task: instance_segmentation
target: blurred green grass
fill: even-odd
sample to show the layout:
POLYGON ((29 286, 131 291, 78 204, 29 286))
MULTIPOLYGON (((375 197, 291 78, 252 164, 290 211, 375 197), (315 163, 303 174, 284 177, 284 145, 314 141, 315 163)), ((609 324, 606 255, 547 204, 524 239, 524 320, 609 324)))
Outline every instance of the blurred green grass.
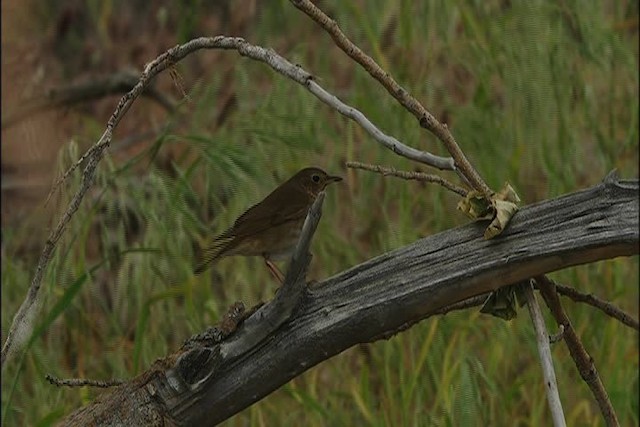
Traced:
MULTIPOLYGON (((188 131, 162 135, 130 168, 106 158, 93 195, 83 204, 58 248, 44 281, 47 304, 42 319, 58 304, 60 311, 22 358, 10 363, 3 376, 2 418, 5 425, 48 425, 101 393, 90 389, 57 389, 44 382, 47 372, 59 377, 128 378, 140 372, 159 357, 178 348, 184 339, 218 321, 233 300, 249 305, 271 298, 276 287, 259 259, 229 258, 198 278, 191 275, 193 245, 206 234, 221 231, 244 210, 301 167, 314 164, 346 178, 344 185, 329 188, 322 220, 313 242, 312 278, 321 280, 373 256, 467 221, 455 211, 456 197, 440 188, 344 169, 345 159, 384 164, 407 170, 417 167, 376 144, 362 130, 262 64, 229 54, 221 60, 232 62, 237 111, 212 133, 211 124, 224 84, 213 68, 192 88, 188 131), (182 154, 171 159, 171 174, 155 160, 172 147, 182 154)), ((350 36, 431 111, 446 122, 472 162, 494 189, 509 180, 526 203, 553 197, 598 183, 614 167, 625 177, 638 177, 638 5, 633 2, 510 2, 376 1, 324 6, 350 36)), ((468 311, 428 320, 388 340, 355 347, 310 370, 223 425, 390 426, 547 425, 550 421, 532 328, 525 312, 509 323, 468 311)), ((444 155, 442 147, 375 82, 332 44, 329 37, 284 0, 262 7, 250 41, 272 48, 319 77, 321 84, 364 113, 384 131, 417 148, 444 155)), ((565 301, 566 309, 598 368, 622 425, 638 425, 638 334, 590 308, 565 301)), ((605 298, 638 316, 638 260, 636 256, 578 267, 551 274, 554 279, 605 298)), ((598 409, 562 343, 553 348, 562 401, 569 425, 603 425, 598 409)), ((33 264, 11 254, 27 230, 3 230, 2 327, 6 332, 31 277, 33 264)), ((180 24, 180 38, 190 34, 197 1, 180 24)), ((61 152, 61 163, 68 164, 76 152, 61 152)), ((91 128, 96 138, 104 124, 91 128)))

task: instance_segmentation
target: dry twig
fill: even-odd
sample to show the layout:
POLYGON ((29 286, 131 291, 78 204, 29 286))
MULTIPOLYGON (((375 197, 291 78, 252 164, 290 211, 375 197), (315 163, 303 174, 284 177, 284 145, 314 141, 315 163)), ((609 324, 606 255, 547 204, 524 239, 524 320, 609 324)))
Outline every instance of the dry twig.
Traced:
POLYGON ((346 162, 346 166, 350 168, 366 170, 379 173, 385 176, 395 176, 407 180, 417 180, 423 182, 429 182, 438 184, 464 197, 468 194, 468 191, 461 187, 456 185, 445 179, 437 175, 418 172, 404 171, 399 171, 393 168, 377 165, 368 164, 352 161, 346 162))
POLYGON ((564 328, 564 340, 583 380, 585 381, 591 390, 599 406, 607 425, 610 426, 618 426, 619 422, 605 388, 601 381, 593 360, 589 355, 572 325, 567 315, 562 306, 556 290, 556 285, 545 276, 537 276, 535 281, 546 303, 559 326, 564 328))
POLYGON ((591 294, 585 294, 569 286, 565 286, 547 278, 556 288, 557 293, 569 298, 575 302, 585 303, 594 307, 602 311, 609 316, 638 331, 640 330, 640 326, 639 321, 632 316, 608 301, 603 300, 591 294))

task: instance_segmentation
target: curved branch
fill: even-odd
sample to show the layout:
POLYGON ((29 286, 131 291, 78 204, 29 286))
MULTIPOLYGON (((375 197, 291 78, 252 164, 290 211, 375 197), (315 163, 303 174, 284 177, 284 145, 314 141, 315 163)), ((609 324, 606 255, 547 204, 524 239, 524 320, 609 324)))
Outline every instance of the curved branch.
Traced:
POLYGON ((441 170, 452 170, 458 172, 454 160, 449 157, 440 157, 427 152, 421 151, 403 144, 395 138, 385 134, 377 128, 358 110, 350 106, 345 104, 336 97, 325 90, 313 80, 310 75, 305 85, 308 90, 326 104, 332 107, 346 117, 355 121, 377 141, 385 147, 397 154, 411 160, 431 166, 441 170))
MULTIPOLYGON (((239 54, 265 63, 278 72, 302 85, 328 104, 339 110, 346 106, 334 97, 326 96, 327 92, 314 82, 310 73, 291 63, 271 50, 247 43, 243 38, 218 36, 216 37, 201 37, 170 49, 145 66, 136 85, 122 97, 111 116, 104 132, 100 139, 72 165, 54 185, 48 197, 82 164, 86 162, 80 185, 68 206, 49 236, 42 251, 26 297, 15 316, 8 332, 1 352, 0 365, 4 368, 6 360, 25 344, 34 327, 34 322, 40 311, 41 304, 40 289, 44 272, 49 263, 58 241, 93 182, 97 166, 111 143, 114 130, 134 102, 148 87, 157 75, 192 53, 202 49, 215 49, 236 50, 239 54)), ((406 151, 410 155, 420 155, 425 162, 433 161, 435 167, 452 168, 453 163, 448 159, 430 155, 403 145, 394 139, 394 146, 388 147, 401 154, 406 151)), ((367 130, 376 138, 386 136, 367 120, 367 130)), ((365 116, 356 114, 352 118, 357 117, 361 120, 365 116)), ((383 146, 390 141, 383 137, 383 146)))

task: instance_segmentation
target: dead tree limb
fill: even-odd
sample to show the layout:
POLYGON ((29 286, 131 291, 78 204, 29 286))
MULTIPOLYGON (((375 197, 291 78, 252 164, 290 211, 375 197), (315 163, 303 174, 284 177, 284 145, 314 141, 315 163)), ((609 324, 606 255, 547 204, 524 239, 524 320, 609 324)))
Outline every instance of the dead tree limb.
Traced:
MULTIPOLYGON (((289 319, 271 334, 241 355, 226 360, 221 350, 227 341, 212 345, 185 349, 156 362, 147 372, 97 398, 95 402, 80 409, 67 418, 65 425, 111 425, 118 422, 130 425, 215 425, 262 398, 311 367, 355 345, 390 336, 432 315, 448 305, 533 277, 572 266, 639 253, 639 180, 619 180, 611 173, 602 184, 564 196, 525 207, 515 216, 509 228, 498 238, 489 241, 482 238, 483 224, 474 223, 419 240, 409 245, 377 257, 306 289, 300 304, 289 319)), ((241 325, 228 339, 242 340, 243 329, 241 325)))
POLYGON ((640 331, 640 322, 628 313, 612 304, 611 302, 605 301, 592 294, 585 294, 574 288, 554 282, 555 287, 558 294, 569 298, 575 302, 588 304, 600 310, 607 315, 617 320, 623 324, 636 330, 636 331, 640 331))
POLYGON ((542 295, 558 325, 563 327, 563 338, 580 374, 581 378, 586 382, 595 398, 602 413, 607 426, 620 426, 619 422, 606 390, 601 380, 593 360, 586 350, 572 324, 561 303, 557 292, 555 283, 545 276, 540 276, 535 278, 542 295))
POLYGON ((547 331, 542 312, 533 292, 533 287, 529 280, 523 287, 528 309, 534 326, 539 355, 540 356, 546 392, 554 427, 566 427, 566 421, 559 393, 550 347, 550 342, 549 335, 547 331))
MULTIPOLYGON (((2 117, 1 124, 2 129, 8 128, 35 114, 52 109, 69 106, 83 102, 93 101, 107 96, 123 94, 133 89, 138 82, 139 75, 131 71, 122 71, 111 75, 97 78, 91 81, 54 88, 40 96, 24 100, 17 104, 7 115, 2 117)), ((168 112, 173 112, 176 107, 177 102, 152 86, 150 86, 141 94, 157 102, 168 112)))

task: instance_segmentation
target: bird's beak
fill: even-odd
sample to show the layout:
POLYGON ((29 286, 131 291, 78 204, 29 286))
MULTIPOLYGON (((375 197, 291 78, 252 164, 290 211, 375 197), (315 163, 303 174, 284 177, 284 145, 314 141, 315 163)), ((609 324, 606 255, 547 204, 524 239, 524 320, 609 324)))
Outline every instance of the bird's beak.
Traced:
POLYGON ((337 182, 342 181, 343 178, 338 176, 328 176, 327 179, 327 184, 334 182, 337 182))

